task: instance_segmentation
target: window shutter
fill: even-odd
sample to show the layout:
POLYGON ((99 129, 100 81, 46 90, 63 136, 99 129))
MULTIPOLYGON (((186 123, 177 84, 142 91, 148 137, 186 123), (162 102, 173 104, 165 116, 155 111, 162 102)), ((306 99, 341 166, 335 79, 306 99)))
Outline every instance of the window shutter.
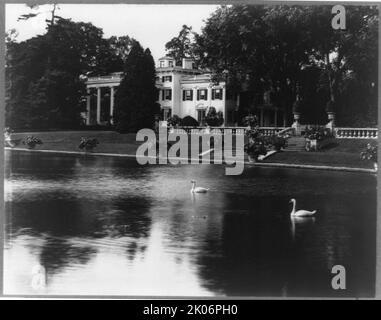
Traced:
POLYGON ((205 100, 208 100, 208 92, 205 88, 205 92, 204 90, 205 94, 205 100))
POLYGON ((165 100, 165 90, 162 90, 162 100, 165 100))
POLYGON ((190 96, 190 100, 193 101, 193 90, 191 90, 190 93, 191 93, 190 96))
POLYGON ((172 91, 170 88, 169 93, 169 100, 172 100, 172 91))
POLYGON ((212 100, 215 100, 215 93, 216 93, 214 88, 213 90, 212 88, 212 100))
POLYGON ((197 90, 197 100, 200 100, 200 90, 197 90))
POLYGON ((186 90, 183 90, 183 101, 187 100, 185 99, 186 97, 186 90))

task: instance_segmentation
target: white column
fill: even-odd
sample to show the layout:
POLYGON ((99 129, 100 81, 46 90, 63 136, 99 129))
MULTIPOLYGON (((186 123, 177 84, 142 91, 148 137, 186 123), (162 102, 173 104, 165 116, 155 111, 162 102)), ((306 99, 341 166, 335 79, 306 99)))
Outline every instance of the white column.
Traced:
POLYGON ((113 118, 114 108, 114 87, 110 87, 110 113, 111 121, 110 121, 112 125, 114 122, 113 118))
POLYGON ((224 115, 223 113, 224 121, 224 126, 228 125, 227 124, 227 112, 226 95, 226 86, 223 86, 222 89, 223 91, 222 100, 224 107, 224 115))
POLYGON ((90 89, 88 87, 87 92, 87 97, 86 104, 87 108, 86 121, 86 125, 90 125, 90 121, 91 107, 90 103, 91 103, 90 89))
MULTIPOLYGON (((191 109, 193 109, 192 114, 189 115, 193 117, 197 120, 198 113, 196 107, 198 105, 199 101, 197 99, 197 92, 198 88, 196 87, 194 88, 193 89, 193 97, 194 107, 191 109)), ((183 116, 185 116, 184 113, 183 116)))
POLYGON ((101 107, 101 89, 99 86, 97 89, 97 111, 96 118, 97 124, 100 124, 101 107))
POLYGON ((207 89, 208 98, 207 102, 208 100, 208 107, 210 107, 212 102, 211 103, 212 99, 212 88, 209 86, 207 89))

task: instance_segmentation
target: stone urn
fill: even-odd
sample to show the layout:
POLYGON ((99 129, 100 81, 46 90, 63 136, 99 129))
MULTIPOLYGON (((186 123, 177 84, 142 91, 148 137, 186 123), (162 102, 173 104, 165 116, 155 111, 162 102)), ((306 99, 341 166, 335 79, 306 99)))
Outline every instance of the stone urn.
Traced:
POLYGON ((335 112, 327 112, 329 122, 327 123, 326 128, 330 129, 332 131, 334 129, 335 125, 335 112))

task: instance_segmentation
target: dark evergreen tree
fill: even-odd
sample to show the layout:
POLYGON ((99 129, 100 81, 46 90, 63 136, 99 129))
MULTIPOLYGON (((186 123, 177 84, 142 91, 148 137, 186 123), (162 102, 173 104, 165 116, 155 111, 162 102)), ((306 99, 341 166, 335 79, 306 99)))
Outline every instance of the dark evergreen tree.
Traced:
POLYGON ((153 59, 149 49, 144 50, 139 43, 135 41, 127 58, 124 68, 124 75, 116 93, 115 100, 115 105, 114 118, 116 129, 120 132, 135 132, 143 128, 153 128, 155 114, 159 114, 159 107, 157 103, 157 90, 155 84, 155 67, 153 59))

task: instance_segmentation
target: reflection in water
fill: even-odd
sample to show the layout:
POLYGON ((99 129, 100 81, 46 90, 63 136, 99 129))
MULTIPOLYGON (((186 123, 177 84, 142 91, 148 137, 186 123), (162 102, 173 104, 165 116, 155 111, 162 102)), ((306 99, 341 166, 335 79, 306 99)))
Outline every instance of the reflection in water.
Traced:
POLYGON ((376 179, 369 175, 349 173, 263 168, 246 168, 242 176, 226 176, 222 165, 138 166, 133 159, 104 158, 88 156, 68 156, 6 151, 6 194, 5 293, 165 295, 265 295, 288 296, 308 295, 317 296, 369 296, 373 294, 375 273, 376 179), (331 290, 331 267, 336 264, 347 266, 348 288, 344 293, 331 290), (290 218, 288 201, 293 196, 302 207, 310 206, 319 210, 315 218, 290 218), (191 194, 189 182, 193 179, 210 188, 208 194, 191 194))
POLYGON ((292 238, 295 242, 297 229, 298 227, 298 232, 301 233, 306 229, 306 226, 310 225, 315 223, 315 217, 295 217, 291 216, 290 218, 291 224, 291 230, 292 238))

